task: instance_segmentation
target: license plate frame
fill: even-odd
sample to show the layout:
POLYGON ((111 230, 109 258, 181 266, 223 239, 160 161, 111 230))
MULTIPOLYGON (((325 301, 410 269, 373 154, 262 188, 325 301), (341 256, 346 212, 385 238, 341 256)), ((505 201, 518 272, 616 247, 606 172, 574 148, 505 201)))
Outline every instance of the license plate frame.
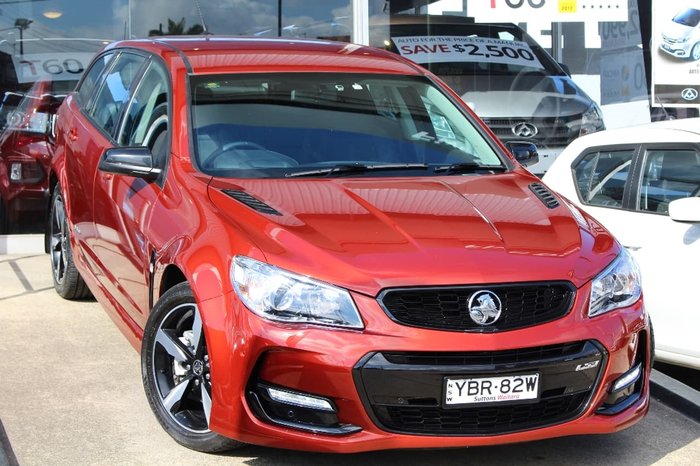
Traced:
POLYGON ((520 374, 478 375, 471 376, 446 376, 443 380, 442 407, 447 409, 515 404, 529 404, 539 402, 542 384, 541 373, 537 372, 529 372, 520 374), (534 388, 530 388, 532 381, 534 377, 534 388), (503 389, 504 383, 508 388, 504 393, 503 389), (525 388, 523 392, 516 391, 521 388, 525 388), (458 388, 461 387, 461 394, 458 388))

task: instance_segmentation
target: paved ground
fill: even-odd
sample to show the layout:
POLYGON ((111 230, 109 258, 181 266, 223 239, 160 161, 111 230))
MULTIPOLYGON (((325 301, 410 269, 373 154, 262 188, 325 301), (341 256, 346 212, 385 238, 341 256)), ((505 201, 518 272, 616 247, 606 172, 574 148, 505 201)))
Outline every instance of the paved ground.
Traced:
POLYGON ((638 425, 614 435, 575 437, 501 447, 430 451, 396 451, 342 456, 315 454, 251 447, 227 455, 215 456, 196 453, 178 446, 163 432, 151 413, 142 390, 138 356, 96 302, 70 302, 60 299, 53 291, 47 255, 0 255, 0 466, 21 465, 246 465, 251 466, 328 464, 343 465, 459 465, 466 464, 571 465, 700 465, 700 424, 657 401, 653 403, 650 415, 638 425))

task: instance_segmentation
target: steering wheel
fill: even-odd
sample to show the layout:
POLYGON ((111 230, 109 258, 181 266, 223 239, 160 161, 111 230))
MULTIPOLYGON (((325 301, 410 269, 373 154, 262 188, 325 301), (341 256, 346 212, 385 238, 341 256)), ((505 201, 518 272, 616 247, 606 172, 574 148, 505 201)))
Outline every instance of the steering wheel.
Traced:
MULTIPOLYGON (((208 158, 205 165, 209 168, 215 168, 216 162, 221 156, 229 152, 246 149, 250 150, 263 151, 268 158, 273 154, 281 162, 283 167, 289 167, 298 165, 297 161, 290 157, 271 151, 256 143, 248 141, 233 141, 225 144, 221 147, 213 152, 208 158)), ((254 168, 252 167, 246 167, 245 164, 250 161, 250 157, 244 157, 244 153, 239 153, 238 161, 242 162, 237 167, 225 167, 227 168, 254 168)))

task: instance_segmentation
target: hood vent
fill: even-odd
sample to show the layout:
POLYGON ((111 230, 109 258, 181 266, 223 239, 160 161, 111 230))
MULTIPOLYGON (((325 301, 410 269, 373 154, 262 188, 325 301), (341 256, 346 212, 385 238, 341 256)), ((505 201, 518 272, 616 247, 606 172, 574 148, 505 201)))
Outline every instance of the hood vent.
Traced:
POLYGON ((262 201, 243 191, 227 189, 223 189, 222 192, 251 208, 259 212, 271 215, 281 216, 282 214, 262 201))
POLYGON ((530 190, 545 204, 548 208, 553 209, 560 206, 560 203, 556 196, 544 185, 540 183, 533 183, 529 185, 530 190))

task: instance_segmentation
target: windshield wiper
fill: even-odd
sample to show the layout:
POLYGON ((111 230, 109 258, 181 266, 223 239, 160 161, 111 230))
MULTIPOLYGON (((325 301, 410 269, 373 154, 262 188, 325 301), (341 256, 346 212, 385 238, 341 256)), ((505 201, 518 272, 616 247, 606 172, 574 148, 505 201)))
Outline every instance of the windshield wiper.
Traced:
POLYGON ((417 169, 428 170, 429 164, 413 163, 374 164, 373 165, 358 163, 351 164, 340 164, 330 167, 313 170, 289 173, 284 176, 289 177, 324 176, 349 173, 356 173, 385 170, 404 170, 417 169))
POLYGON ((495 166, 484 165, 474 162, 464 162, 462 163, 456 163, 449 165, 439 166, 434 168, 434 173, 468 173, 480 171, 503 172, 507 170, 507 167, 501 165, 495 166))

